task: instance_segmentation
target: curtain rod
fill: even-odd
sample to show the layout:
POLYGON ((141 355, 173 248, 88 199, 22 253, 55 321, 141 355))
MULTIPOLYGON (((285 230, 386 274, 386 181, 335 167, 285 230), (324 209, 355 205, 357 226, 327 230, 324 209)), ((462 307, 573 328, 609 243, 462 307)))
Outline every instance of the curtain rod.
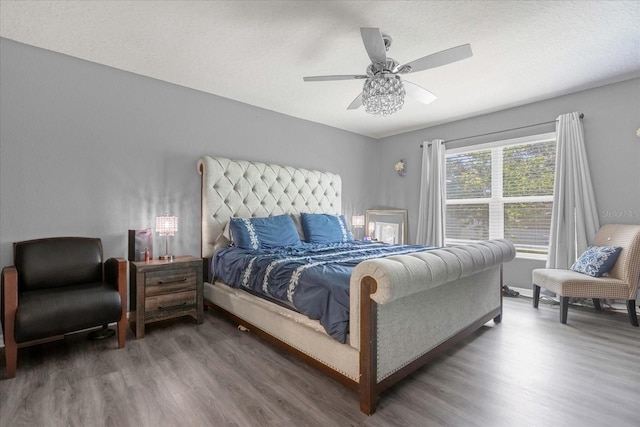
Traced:
MULTIPOLYGON (((472 138, 486 136, 516 130, 532 127, 553 123, 557 122, 557 119, 550 121, 544 122, 518 127, 502 130, 481 134, 458 138, 444 141, 441 143, 445 143, 463 140, 472 138)), ((579 116, 580 120, 584 118, 584 113, 581 113, 579 116)), ((423 144, 420 144, 419 148, 423 148, 423 144)), ((427 145, 429 146, 432 144, 430 143, 427 145)))

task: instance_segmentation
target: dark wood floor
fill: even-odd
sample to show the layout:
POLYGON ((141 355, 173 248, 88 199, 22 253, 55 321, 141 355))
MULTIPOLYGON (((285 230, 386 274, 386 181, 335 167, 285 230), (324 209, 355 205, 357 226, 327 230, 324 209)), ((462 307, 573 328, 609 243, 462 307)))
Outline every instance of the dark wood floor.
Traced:
POLYGON ((205 312, 205 323, 199 326, 186 319, 147 326, 146 338, 136 341, 130 331, 125 349, 117 350, 115 337, 103 342, 87 341, 82 333, 61 341, 19 350, 17 377, 8 381, 4 367, 4 351, 0 349, 0 426, 401 426, 640 426, 640 329, 631 326, 624 312, 595 312, 589 309, 570 308, 568 325, 558 323, 558 305, 541 304, 537 311, 526 298, 505 298, 505 313, 501 325, 487 324, 474 336, 382 395, 377 411, 371 418, 360 413, 356 394, 250 333, 243 333, 213 311, 205 312))

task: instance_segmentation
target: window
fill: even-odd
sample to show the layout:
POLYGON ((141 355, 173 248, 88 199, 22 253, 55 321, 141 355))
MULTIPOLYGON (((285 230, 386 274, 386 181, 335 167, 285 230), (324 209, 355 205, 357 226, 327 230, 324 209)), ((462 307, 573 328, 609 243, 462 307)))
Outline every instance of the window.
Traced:
POLYGON ((481 145, 447 150, 446 160, 447 194, 445 244, 467 243, 471 241, 499 238, 507 238, 513 242, 519 253, 547 254, 548 250, 552 208, 556 144, 555 133, 551 133, 481 145))

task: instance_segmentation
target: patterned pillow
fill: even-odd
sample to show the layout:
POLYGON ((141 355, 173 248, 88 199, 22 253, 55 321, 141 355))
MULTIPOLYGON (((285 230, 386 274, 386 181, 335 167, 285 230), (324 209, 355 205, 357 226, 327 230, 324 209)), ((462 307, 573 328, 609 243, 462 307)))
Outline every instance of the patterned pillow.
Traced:
POLYGON ((278 216, 258 218, 230 218, 230 232, 233 244, 238 247, 249 250, 271 249, 301 245, 301 243, 298 232, 293 221, 289 215, 278 215, 278 216))
POLYGON ((615 263, 618 256, 622 249, 621 247, 615 247, 605 246, 601 247, 595 246, 590 246, 578 259, 571 267, 571 270, 594 277, 600 277, 609 271, 615 263))
POLYGON ((353 241, 353 235, 349 230, 344 215, 319 214, 301 213, 301 221, 306 241, 310 243, 324 244, 341 243, 353 241))

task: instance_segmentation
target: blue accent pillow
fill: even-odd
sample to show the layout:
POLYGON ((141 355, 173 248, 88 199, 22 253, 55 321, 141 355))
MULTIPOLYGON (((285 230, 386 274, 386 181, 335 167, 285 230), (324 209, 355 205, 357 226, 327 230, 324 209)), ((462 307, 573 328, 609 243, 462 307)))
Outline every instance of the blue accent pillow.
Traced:
POLYGON ((317 214, 301 213, 301 219, 302 227, 306 241, 310 243, 323 244, 341 243, 353 241, 353 235, 349 230, 344 215, 317 214))
POLYGON ((590 246, 578 259, 571 267, 571 270, 594 277, 601 277, 611 269, 615 263, 619 254, 623 248, 617 247, 604 246, 600 247, 596 246, 590 246))
POLYGON ((230 227, 230 232, 233 244, 240 248, 249 250, 272 249, 284 247, 299 246, 301 243, 298 232, 294 223, 289 215, 278 215, 278 216, 255 218, 231 218, 229 223, 230 227))

